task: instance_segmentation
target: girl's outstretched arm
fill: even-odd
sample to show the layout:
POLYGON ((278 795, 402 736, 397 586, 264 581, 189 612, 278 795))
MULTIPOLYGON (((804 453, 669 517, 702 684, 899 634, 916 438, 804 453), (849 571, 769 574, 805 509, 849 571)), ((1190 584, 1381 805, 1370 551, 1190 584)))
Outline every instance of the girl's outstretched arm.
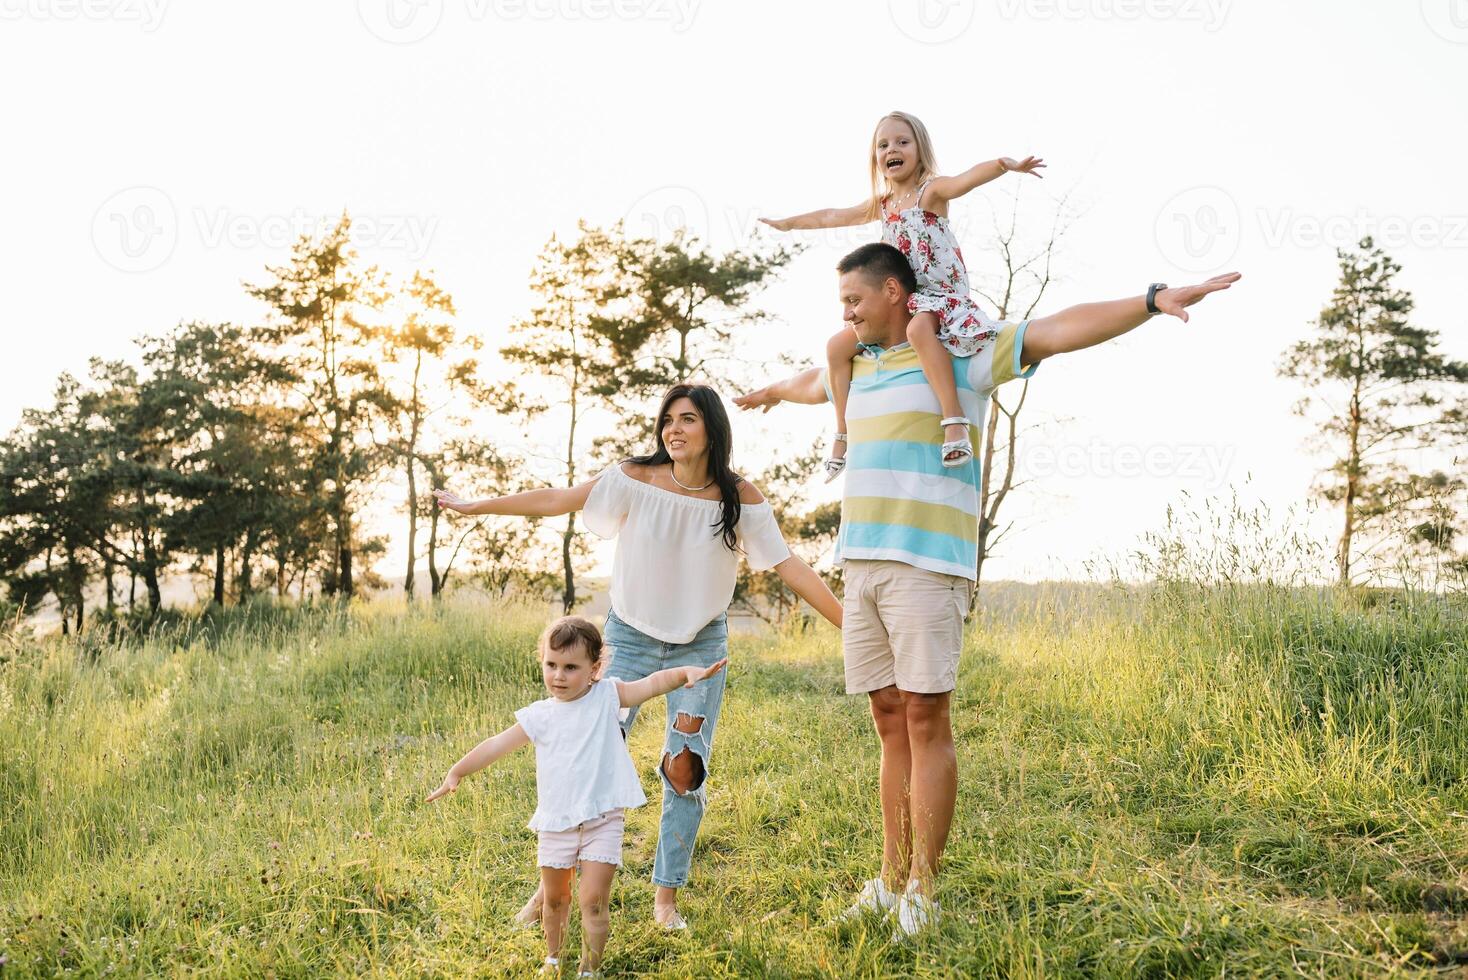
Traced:
POLYGON ((1039 171, 1046 166, 1041 158, 1031 156, 1019 161, 1009 158, 1000 158, 979 164, 955 176, 934 178, 929 184, 925 200, 937 198, 947 201, 963 196, 976 188, 1009 172, 1024 173, 1043 178, 1039 171))
POLYGON ((793 555, 775 566, 775 570, 785 584, 839 630, 843 627, 842 605, 821 577, 802 559, 793 555))
POLYGON ((636 681, 616 681, 621 707, 635 707, 654 697, 664 695, 680 687, 692 687, 699 682, 715 675, 727 665, 729 658, 725 657, 707 668, 692 666, 662 670, 636 681))
POLYGON ((533 517, 550 517, 564 515, 583 508, 597 480, 593 479, 571 488, 547 488, 505 496, 474 501, 463 499, 449 489, 434 490, 433 494, 440 507, 470 515, 499 515, 533 517))
POLYGON ((759 218, 761 222, 780 231, 845 227, 864 224, 873 219, 868 218, 869 202, 863 202, 858 205, 846 208, 829 208, 781 219, 759 218))
POLYGON ((456 790, 462 778, 483 769, 510 752, 529 744, 531 739, 519 723, 484 740, 451 767, 440 786, 427 796, 426 802, 432 802, 456 790))

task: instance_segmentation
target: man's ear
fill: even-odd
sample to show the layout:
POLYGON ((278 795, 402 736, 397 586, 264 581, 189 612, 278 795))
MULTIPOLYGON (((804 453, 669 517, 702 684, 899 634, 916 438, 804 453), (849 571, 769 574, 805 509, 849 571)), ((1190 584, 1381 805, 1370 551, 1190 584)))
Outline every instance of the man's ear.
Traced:
POLYGON ((897 280, 895 276, 891 276, 884 280, 884 297, 891 303, 896 303, 900 301, 904 293, 901 283, 897 280))

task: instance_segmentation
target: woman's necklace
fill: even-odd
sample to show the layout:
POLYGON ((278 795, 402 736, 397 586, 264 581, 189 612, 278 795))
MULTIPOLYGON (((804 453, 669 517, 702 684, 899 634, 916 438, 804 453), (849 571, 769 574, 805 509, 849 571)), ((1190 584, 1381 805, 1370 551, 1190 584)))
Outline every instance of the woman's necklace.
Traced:
POLYGON ((684 484, 679 481, 676 475, 676 467, 670 464, 670 476, 675 484, 686 491, 693 492, 700 492, 712 485, 714 481, 711 479, 706 484, 701 487, 691 487, 684 484))

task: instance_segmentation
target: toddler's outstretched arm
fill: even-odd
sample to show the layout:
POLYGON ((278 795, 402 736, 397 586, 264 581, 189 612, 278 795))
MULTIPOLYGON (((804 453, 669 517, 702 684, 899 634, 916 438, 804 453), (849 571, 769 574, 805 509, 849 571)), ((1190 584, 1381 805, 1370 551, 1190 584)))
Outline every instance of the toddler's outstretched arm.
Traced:
POLYGON ((781 219, 759 218, 761 222, 780 231, 829 228, 853 226, 863 224, 874 219, 868 218, 869 202, 862 203, 848 208, 829 208, 781 219))
POLYGON ((530 737, 518 723, 484 740, 451 767, 440 786, 427 796, 426 802, 432 802, 456 790, 462 778, 483 769, 514 750, 530 744, 530 737))
POLYGON ((966 194, 978 187, 1009 172, 1024 173, 1043 179, 1043 175, 1037 172, 1047 166, 1041 158, 1030 156, 1018 161, 1011 158, 1001 158, 981 163, 958 175, 933 179, 929 184, 925 200, 930 201, 935 198, 950 201, 966 194))
POLYGON ((635 707, 654 697, 664 695, 680 687, 692 687, 699 682, 713 676, 726 667, 728 661, 726 657, 707 668, 691 666, 661 670, 637 681, 616 681, 621 707, 635 707))

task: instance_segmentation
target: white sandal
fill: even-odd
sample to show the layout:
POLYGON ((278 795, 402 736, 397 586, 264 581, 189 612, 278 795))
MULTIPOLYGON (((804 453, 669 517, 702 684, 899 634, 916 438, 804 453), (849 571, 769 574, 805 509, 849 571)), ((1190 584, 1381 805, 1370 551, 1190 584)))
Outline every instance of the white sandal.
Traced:
MULTIPOLYGON (((970 461, 974 455, 973 448, 970 440, 966 435, 963 439, 943 442, 941 450, 941 463, 946 468, 956 468, 964 465, 970 461), (949 454, 956 454, 951 459, 949 454)), ((967 417, 957 416, 940 419, 940 427, 945 428, 949 425, 959 425, 970 426, 971 422, 967 417)))
MULTIPOLYGON (((824 467, 827 475, 825 482, 830 483, 843 472, 846 465, 846 457, 832 457, 825 460, 824 467)), ((844 444, 848 444, 848 437, 846 433, 838 432, 833 435, 833 441, 844 444)))

